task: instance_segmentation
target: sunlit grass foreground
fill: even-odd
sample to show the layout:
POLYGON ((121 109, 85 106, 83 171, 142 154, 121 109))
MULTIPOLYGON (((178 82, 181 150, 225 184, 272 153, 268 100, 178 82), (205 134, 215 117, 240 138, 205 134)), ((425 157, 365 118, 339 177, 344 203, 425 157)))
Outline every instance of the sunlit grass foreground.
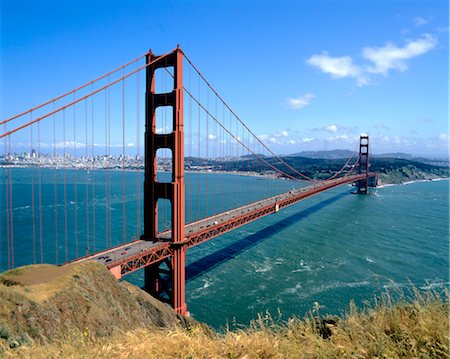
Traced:
POLYGON ((259 317, 249 328, 230 331, 219 334, 199 326, 192 326, 188 329, 159 330, 151 329, 138 329, 110 337, 96 338, 86 331, 81 333, 73 332, 64 339, 47 344, 31 343, 11 350, 3 340, 0 356, 32 358, 121 358, 129 357, 140 358, 400 358, 449 358, 449 291, 445 289, 422 291, 413 288, 408 295, 398 292, 384 295, 375 306, 359 309, 351 303, 346 314, 341 317, 321 317, 317 308, 307 317, 302 320, 295 318, 281 324, 276 324, 269 315, 259 317))

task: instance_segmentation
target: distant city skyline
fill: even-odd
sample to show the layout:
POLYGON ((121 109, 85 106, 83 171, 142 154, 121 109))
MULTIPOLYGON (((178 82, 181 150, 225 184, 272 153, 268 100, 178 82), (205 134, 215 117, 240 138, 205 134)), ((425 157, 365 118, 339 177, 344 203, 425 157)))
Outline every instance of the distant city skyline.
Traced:
MULTIPOLYGON (((172 2, 77 0, 58 2, 47 0, 2 0, 1 5, 1 28, 2 120, 23 111, 84 83, 136 57, 151 48, 156 53, 165 53, 179 44, 248 127, 276 153, 289 154, 304 151, 344 149, 354 150, 361 133, 370 134, 373 153, 401 152, 432 157, 448 156, 448 90, 449 14, 448 1, 405 1, 401 0, 363 1, 348 0, 290 1, 186 1, 172 2)), ((82 141, 75 145, 70 138, 68 146, 84 149, 82 141)), ((129 140, 127 144, 132 155, 137 144, 129 140)), ((122 145, 112 136, 111 147, 122 145)))

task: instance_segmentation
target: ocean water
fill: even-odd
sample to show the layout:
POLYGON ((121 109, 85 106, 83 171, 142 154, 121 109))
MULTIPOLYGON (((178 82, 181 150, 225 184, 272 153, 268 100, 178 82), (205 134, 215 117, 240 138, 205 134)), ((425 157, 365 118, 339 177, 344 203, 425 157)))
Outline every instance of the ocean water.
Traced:
MULTIPOLYGON (((342 186, 304 201, 193 248, 188 251, 187 268, 186 301, 192 316, 217 328, 236 325, 246 325, 260 313, 270 312, 274 317, 285 319, 293 315, 302 317, 319 302, 321 313, 340 314, 353 299, 358 306, 372 301, 387 289, 415 285, 420 288, 449 285, 449 180, 383 187, 373 190, 369 196, 352 194, 351 186, 342 186)), ((115 171, 79 171, 14 169, 11 174, 3 168, 0 180, 0 266, 3 271, 13 264, 7 254, 7 215, 10 207, 7 203, 8 178, 13 178, 14 266, 40 261, 40 243, 42 237, 42 260, 54 263, 58 253, 58 263, 93 250, 120 243, 137 235, 142 227, 142 203, 139 184, 142 180, 142 173, 115 171), (35 221, 30 220, 33 209, 29 201, 34 190, 35 221), (122 220, 124 213, 127 219, 125 227, 122 220), (39 174, 41 178, 40 190, 37 179, 39 174), (66 206, 60 201, 66 196, 66 206)), ((198 205, 198 195, 208 187, 208 214, 217 212, 294 187, 292 182, 231 175, 209 174, 207 183, 204 175, 186 174, 188 221, 204 216, 207 208, 198 205)), ((144 276, 142 270, 124 278, 135 284, 142 285, 144 276)), ((160 217, 160 227, 167 221, 167 214, 160 217)))

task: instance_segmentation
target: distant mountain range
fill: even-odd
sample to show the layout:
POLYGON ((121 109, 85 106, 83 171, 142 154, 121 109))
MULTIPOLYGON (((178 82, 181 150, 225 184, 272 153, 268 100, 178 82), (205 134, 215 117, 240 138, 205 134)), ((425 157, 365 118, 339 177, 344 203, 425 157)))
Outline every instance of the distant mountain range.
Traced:
POLYGON ((336 149, 338 150, 331 150, 327 151, 323 150, 319 151, 304 151, 288 155, 287 157, 302 157, 314 159, 333 159, 348 158, 352 153, 352 151, 348 150, 340 150, 336 149))
MULTIPOLYGON (((314 159, 337 159, 348 158, 353 152, 349 150, 342 150, 336 149, 338 150, 320 151, 304 151, 288 155, 287 157, 302 157, 314 159)), ((450 159, 438 158, 440 159, 434 158, 418 157, 410 154, 399 152, 394 153, 372 154, 371 157, 382 158, 403 159, 425 163, 448 162, 450 159)))

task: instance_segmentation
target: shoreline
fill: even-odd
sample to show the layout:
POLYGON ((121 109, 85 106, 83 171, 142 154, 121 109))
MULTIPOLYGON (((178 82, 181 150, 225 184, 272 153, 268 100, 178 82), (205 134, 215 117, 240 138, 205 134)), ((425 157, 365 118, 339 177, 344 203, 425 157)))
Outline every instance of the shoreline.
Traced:
POLYGON ((415 180, 398 183, 384 183, 380 185, 379 185, 375 188, 382 188, 395 186, 404 185, 408 185, 417 183, 434 182, 441 181, 450 180, 450 177, 438 177, 440 178, 427 179, 415 180))
MULTIPOLYGON (((84 171, 99 171, 130 172, 144 172, 144 169, 138 168, 106 168, 64 167, 40 166, 4 165, 0 165, 0 168, 8 169, 9 168, 19 168, 28 169, 32 168, 37 169, 61 170, 84 171)), ((252 177, 264 179, 279 180, 291 180, 288 178, 280 177, 274 174, 263 174, 252 171, 217 171, 207 170, 203 171, 193 170, 185 170, 185 173, 194 174, 203 174, 226 175, 230 175, 248 177, 252 177)), ((383 183, 379 184, 376 188, 382 188, 400 185, 407 185, 415 183, 441 181, 446 180, 450 180, 450 177, 438 177, 434 178, 412 180, 403 182, 383 183)), ((159 171, 162 173, 170 173, 170 171, 159 171)))

